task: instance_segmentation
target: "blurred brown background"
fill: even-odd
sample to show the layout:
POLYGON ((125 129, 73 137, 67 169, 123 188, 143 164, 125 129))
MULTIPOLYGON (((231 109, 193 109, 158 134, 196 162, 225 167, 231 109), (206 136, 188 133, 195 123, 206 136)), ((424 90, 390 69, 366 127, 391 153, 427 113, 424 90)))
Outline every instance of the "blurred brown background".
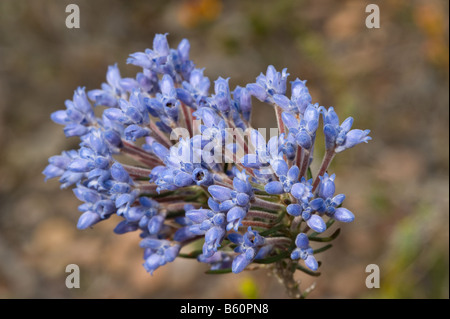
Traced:
MULTIPOLYGON (((60 190, 57 181, 43 182, 42 172, 48 157, 77 146, 77 140, 65 139, 61 127, 49 121, 50 112, 64 108, 64 100, 72 97, 73 91, 78 85, 93 89, 103 83, 108 65, 118 62, 123 75, 132 76, 138 69, 125 63, 128 54, 151 47, 154 34, 169 32, 169 41, 174 48, 182 38, 190 39, 192 60, 213 80, 219 76, 231 78, 231 86, 252 82, 271 63, 278 69, 287 67, 293 81, 296 76, 306 80, 314 100, 325 106, 334 106, 342 119, 354 115, 356 128, 371 128, 373 141, 345 152, 337 157, 330 170, 337 173, 337 191, 347 194, 345 206, 353 211, 357 218, 352 224, 342 225, 343 231, 332 250, 320 255, 322 276, 314 278, 299 274, 305 288, 316 280, 317 285, 310 298, 449 298, 449 178, 448 1, 392 1, 270 0, 248 1, 196 0, 174 1, 89 1, 1 0, 0 8, 0 298, 287 298, 283 288, 266 270, 219 276, 205 275, 206 266, 193 261, 178 260, 158 270, 151 277, 143 268, 137 233, 118 236, 112 232, 117 220, 113 218, 89 230, 77 231, 78 202, 70 190, 60 190), (65 265, 77 263, 81 269, 81 288, 69 290, 65 286, 65 265), (365 285, 365 266, 378 263, 381 271, 381 288, 369 290, 365 285), (70 3, 79 4, 81 12, 81 29, 67 29, 65 7, 70 3), (381 14, 381 29, 367 29, 365 7, 371 3, 379 4, 381 14)), ((274 117, 269 108, 255 103, 253 119, 256 127, 274 127, 274 117)))

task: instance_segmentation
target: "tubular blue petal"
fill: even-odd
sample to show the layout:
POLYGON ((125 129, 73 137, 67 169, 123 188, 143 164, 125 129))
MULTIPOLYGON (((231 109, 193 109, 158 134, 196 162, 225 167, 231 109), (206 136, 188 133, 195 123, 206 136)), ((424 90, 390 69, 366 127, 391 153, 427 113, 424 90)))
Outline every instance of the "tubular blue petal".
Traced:
POLYGON ((58 177, 64 174, 65 170, 57 167, 51 164, 48 164, 42 173, 46 176, 45 181, 52 178, 58 177))
POLYGON ((208 192, 213 196, 215 200, 217 200, 221 202, 226 200, 231 199, 231 189, 226 187, 215 185, 213 185, 208 187, 208 192))
POLYGON ((219 204, 219 210, 223 212, 227 212, 228 211, 235 206, 236 206, 235 202, 232 200, 226 200, 219 204))
POLYGON ((156 34, 153 41, 153 49, 161 56, 165 56, 169 55, 170 51, 170 48, 167 39, 167 33, 165 34, 156 34))
POLYGON ((120 163, 116 162, 111 166, 111 175, 115 180, 119 182, 128 183, 130 180, 129 174, 128 173, 123 167, 120 163))
POLYGON ((285 111, 288 111, 290 108, 290 100, 284 95, 280 94, 277 94, 273 95, 274 102, 279 106, 285 111))
POLYGON ((314 256, 310 255, 306 258, 305 263, 305 265, 310 269, 314 271, 317 271, 318 267, 318 264, 314 256))
POLYGON ((167 74, 164 74, 162 79, 160 82, 161 93, 166 96, 170 96, 171 97, 177 94, 174 86, 174 83, 172 77, 167 74))
POLYGON ((339 120, 338 116, 334 110, 334 108, 333 107, 329 107, 329 109, 323 113, 324 123, 325 125, 329 125, 328 124, 334 127, 339 126, 339 120))
POLYGON ((186 213, 186 217, 193 221, 195 223, 200 223, 207 219, 208 218, 208 213, 212 211, 205 209, 197 209, 195 210, 191 210, 187 212, 186 213))
POLYGON ((295 165, 289 169, 289 170, 287 175, 289 179, 289 180, 293 181, 297 181, 299 177, 300 172, 299 168, 295 165))
POLYGON ((162 258, 160 255, 156 254, 152 254, 152 255, 148 257, 145 261, 144 265, 143 265, 147 272, 150 272, 152 275, 154 271, 155 270, 160 267, 162 258))
POLYGON ((104 116, 113 121, 126 121, 126 119, 123 113, 120 109, 114 108, 110 108, 105 110, 104 111, 104 116))
POLYGON ((259 160, 258 156, 255 154, 246 154, 241 160, 242 165, 248 168, 253 168, 257 169, 261 167, 262 165, 262 164, 259 160))
POLYGON ((96 213, 89 211, 87 211, 80 216, 77 224, 77 228, 81 230, 87 229, 87 228, 92 226, 101 220, 100 216, 96 213))
POLYGON ((215 251, 217 251, 217 247, 219 246, 223 239, 226 233, 224 229, 216 226, 217 227, 213 227, 206 232, 205 235, 205 244, 208 244, 213 246, 215 251))
POLYGON ((177 97, 180 101, 189 106, 192 106, 195 102, 190 93, 186 90, 182 88, 177 88, 176 91, 177 97))
POLYGON ((211 196, 208 200, 208 205, 213 211, 217 212, 219 211, 219 207, 220 205, 216 201, 215 202, 211 196))
POLYGON ((246 260, 245 255, 241 254, 237 256, 236 256, 233 261, 232 264, 232 272, 235 273, 239 273, 243 271, 251 262, 252 261, 247 259, 246 260))
POLYGON ((175 232, 173 240, 175 241, 182 242, 189 239, 193 238, 197 235, 196 234, 190 231, 189 228, 190 227, 183 227, 181 228, 180 228, 175 232))
POLYGON ((296 238, 295 243, 298 248, 303 249, 307 249, 309 246, 309 240, 307 235, 303 233, 299 233, 296 238))
POLYGON ((126 139, 129 140, 135 141, 140 138, 147 136, 150 134, 150 130, 148 129, 135 124, 134 124, 127 127, 124 132, 126 139))
POLYGON ((338 134, 338 132, 334 126, 330 125, 326 124, 328 125, 324 125, 323 132, 324 130, 325 140, 325 145, 327 150, 334 148, 336 139, 338 134))
POLYGON ((273 181, 266 184, 264 188, 267 193, 272 194, 283 194, 284 192, 283 184, 281 182, 277 181, 273 181))
POLYGON ((335 185, 334 181, 335 177, 335 174, 334 174, 330 176, 326 173, 324 175, 320 177, 320 181, 318 191, 319 196, 324 199, 333 197, 333 196, 335 192, 335 185))
POLYGON ((299 123, 296 117, 291 113, 287 112, 283 112, 282 114, 282 118, 283 122, 289 130, 293 129, 298 127, 299 123))
POLYGON ((119 234, 124 234, 130 232, 135 231, 138 229, 138 225, 136 224, 129 223, 125 220, 123 221, 122 221, 113 229, 114 233, 119 234))
POLYGON ((333 218, 339 221, 348 223, 353 221, 355 217, 353 213, 347 209, 340 207, 342 208, 337 208, 335 214, 334 212, 333 218))
POLYGON ((241 234, 235 233, 229 233, 227 236, 228 239, 232 242, 236 244, 241 244, 243 241, 243 236, 241 234))
POLYGON ((146 248, 157 249, 161 247, 162 243, 160 240, 152 238, 146 238, 142 240, 141 241, 139 245, 142 248, 146 248))
POLYGON ((151 145, 151 147, 153 151, 160 159, 164 160, 169 154, 169 150, 164 146, 157 142, 153 142, 151 145))
POLYGON ((78 136, 82 136, 88 132, 88 128, 80 124, 68 124, 64 129, 64 133, 66 136, 67 137, 78 136))
POLYGON ((344 144, 343 145, 339 145, 336 149, 336 153, 342 152, 342 151, 346 149, 351 148, 361 143, 369 143, 367 142, 373 138, 367 135, 371 132, 368 130, 363 131, 358 129, 354 129, 347 133, 344 144))
POLYGON ((244 218, 246 214, 246 211, 242 208, 238 206, 236 206, 229 210, 229 211, 227 214, 227 221, 230 222, 235 221, 235 220, 244 218))
POLYGON ((263 102, 267 100, 268 95, 265 89, 259 85, 255 83, 251 83, 246 85, 246 87, 250 94, 255 97, 259 100, 263 102))
POLYGON ((286 176, 288 172, 289 168, 287 164, 284 160, 277 160, 273 162, 272 163, 272 167, 277 175, 278 176, 286 176))
POLYGON ((326 229, 326 224, 322 218, 320 216, 316 215, 311 215, 311 216, 307 222, 307 224, 310 228, 319 233, 321 233, 325 231, 326 229))
POLYGON ((62 125, 66 125, 70 123, 70 120, 67 115, 66 111, 62 110, 58 110, 58 111, 52 113, 51 116, 50 115, 52 121, 58 124, 62 125))
MULTIPOLYGON (((315 106, 311 104, 306 108, 303 119, 306 123, 313 122, 317 122, 318 125, 319 116, 319 113, 316 107, 313 107, 315 106)), ((312 130, 314 131, 318 128, 316 127, 312 130)))
POLYGON ((325 201, 321 198, 317 198, 313 200, 309 203, 309 205, 313 211, 324 212, 326 208, 325 201))
POLYGON ((94 164, 92 161, 79 158, 80 159, 76 159, 71 162, 68 167, 68 170, 79 173, 82 172, 87 172, 93 169, 94 168, 94 164))
POLYGON ((296 260, 300 258, 300 250, 301 249, 297 248, 293 250, 290 256, 291 259, 296 260))
POLYGON ((340 126, 341 130, 345 132, 345 133, 349 132, 353 124, 353 120, 354 121, 352 117, 348 117, 347 119, 343 121, 343 122, 340 126))
POLYGON ((251 191, 251 184, 236 177, 233 180, 233 185, 235 190, 240 193, 247 193, 251 191))
POLYGON ((165 250, 164 255, 166 262, 171 262, 175 260, 175 259, 178 255, 180 248, 180 246, 178 245, 175 245, 171 246, 165 250))
POLYGON ((188 186, 193 184, 194 182, 192 179, 192 175, 184 172, 180 172, 175 176, 174 180, 174 184, 179 187, 183 187, 188 186))
POLYGON ((239 193, 236 197, 236 201, 238 205, 242 206, 246 206, 249 202, 250 200, 250 196, 247 194, 243 193, 239 193))
POLYGON ((305 131, 300 131, 296 136, 296 140, 297 144, 301 146, 303 148, 308 150, 311 149, 312 145, 312 140, 310 135, 305 131))
POLYGON ((159 231, 160 231, 164 221, 164 217, 160 215, 158 215, 153 217, 152 217, 149 222, 147 227, 149 232, 151 235, 155 235, 159 233, 159 231))
POLYGON ((252 144, 253 144, 258 151, 260 149, 265 150, 266 148, 266 143, 264 138, 260 132, 258 130, 254 129, 251 132, 250 136, 252 144))
POLYGON ((332 200, 333 205, 337 206, 336 207, 341 205, 345 199, 345 195, 343 194, 339 194, 335 196, 332 200))
POLYGON ((297 204, 291 204, 287 206, 287 212, 289 215, 296 216, 300 216, 303 210, 301 205, 297 204))

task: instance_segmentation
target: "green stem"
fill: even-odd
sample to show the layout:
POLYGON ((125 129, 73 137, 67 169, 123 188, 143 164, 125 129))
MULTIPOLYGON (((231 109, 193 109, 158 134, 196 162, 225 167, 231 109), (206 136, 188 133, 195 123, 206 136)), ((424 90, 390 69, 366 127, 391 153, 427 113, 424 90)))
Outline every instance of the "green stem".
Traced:
POLYGON ((276 211, 285 209, 285 206, 283 205, 267 201, 257 197, 256 196, 253 202, 252 201, 252 206, 254 206, 267 209, 276 211))
POLYGON ((246 216, 251 217, 255 217, 263 219, 268 219, 272 220, 277 219, 278 216, 276 214, 268 213, 263 211, 259 211, 252 210, 248 211, 246 216))

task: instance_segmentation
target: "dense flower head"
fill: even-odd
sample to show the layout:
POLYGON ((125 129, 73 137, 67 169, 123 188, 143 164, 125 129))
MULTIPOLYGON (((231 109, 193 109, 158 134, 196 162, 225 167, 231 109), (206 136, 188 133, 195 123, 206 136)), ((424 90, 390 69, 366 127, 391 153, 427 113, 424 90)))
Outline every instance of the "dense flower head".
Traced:
POLYGON ((50 157, 48 166, 44 170, 45 180, 58 177, 62 188, 73 186, 74 195, 81 201, 78 229, 87 229, 115 214, 122 219, 113 230, 117 234, 139 231, 144 252, 144 267, 150 273, 180 257, 194 258, 210 266, 211 271, 240 273, 254 263, 277 264, 276 270, 302 259, 310 270, 315 271, 320 267, 309 244, 336 221, 347 223, 354 220, 353 212, 341 206, 346 195, 335 195, 335 175, 326 173, 330 163, 336 154, 370 140, 369 130, 351 129, 354 119, 350 117, 341 123, 333 107, 326 108, 314 103, 304 80, 288 81, 287 68, 279 72, 271 65, 257 77, 255 83, 230 88, 228 76, 212 80, 190 60, 190 42, 184 38, 175 49, 170 48, 166 34, 156 34, 152 49, 131 54, 126 62, 141 68, 134 78, 122 78, 117 64, 108 67, 105 83, 98 89, 77 88, 72 99, 65 102, 65 109, 51 113, 51 119, 64 127, 66 137, 79 136, 79 148, 50 157), (266 138, 264 130, 251 127, 252 97, 273 106, 279 126, 276 134, 266 138), (311 170, 317 131, 320 125, 321 114, 326 150, 321 166, 314 176, 311 170), (187 244, 201 241, 201 250, 186 253, 187 244), (104 111, 99 117, 93 108, 100 108, 104 111))

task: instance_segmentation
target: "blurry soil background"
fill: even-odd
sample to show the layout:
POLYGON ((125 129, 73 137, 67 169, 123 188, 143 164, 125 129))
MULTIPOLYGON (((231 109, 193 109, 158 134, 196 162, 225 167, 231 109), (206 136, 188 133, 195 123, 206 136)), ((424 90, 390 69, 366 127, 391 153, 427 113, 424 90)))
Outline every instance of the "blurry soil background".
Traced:
MULTIPOLYGON (((342 232, 333 249, 319 256, 322 275, 315 279, 299 273, 303 288, 317 282, 309 298, 449 298, 449 146, 448 1, 391 1, 271 0, 249 1, 194 0, 174 1, 88 1, 0 0, 0 298, 287 298, 284 289, 266 269, 234 275, 205 275, 206 266, 191 260, 178 260, 157 270, 152 277, 145 272, 137 232, 120 236, 112 232, 119 218, 113 218, 83 232, 76 229, 78 202, 71 190, 60 190, 56 179, 44 183, 42 173, 48 157, 77 146, 77 139, 65 139, 61 127, 50 121, 49 113, 64 108, 64 101, 71 98, 78 85, 92 90, 104 82, 107 66, 118 62, 123 76, 133 76, 140 68, 125 64, 128 54, 151 47, 154 34, 169 32, 169 42, 174 48, 183 37, 191 41, 191 58, 214 81, 218 76, 231 77, 231 87, 251 82, 272 63, 278 70, 287 66, 291 81, 298 77, 306 80, 314 101, 326 106, 334 106, 341 119, 352 115, 355 119, 354 128, 371 129, 373 141, 345 152, 336 158, 329 171, 337 174, 337 192, 347 194, 345 206, 356 214, 354 223, 342 225, 342 232), (73 262, 81 268, 81 289, 65 288, 65 267, 73 262), (367 29, 365 6, 371 3, 380 5, 381 29, 367 29), (80 5, 81 29, 67 29, 65 7, 71 3, 80 5), (366 289, 366 266, 370 264, 380 265, 381 280, 379 289, 366 289)), ((254 102, 253 127, 276 127, 271 108, 254 102)), ((318 146, 315 170, 322 152, 318 146)))

